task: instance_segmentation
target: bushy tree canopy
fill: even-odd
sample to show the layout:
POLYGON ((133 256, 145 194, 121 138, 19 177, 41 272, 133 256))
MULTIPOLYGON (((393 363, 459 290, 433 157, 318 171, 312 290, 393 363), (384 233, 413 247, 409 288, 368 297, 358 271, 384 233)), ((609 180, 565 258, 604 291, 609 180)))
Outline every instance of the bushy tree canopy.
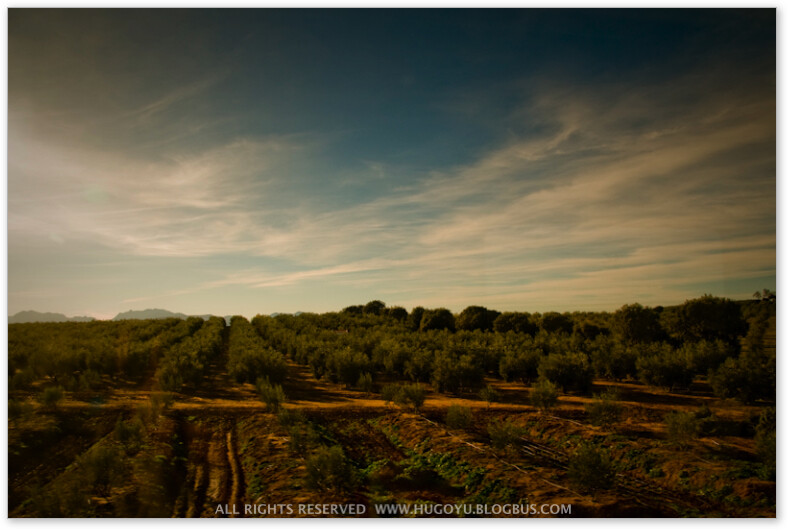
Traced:
POLYGON ((742 316, 740 306, 734 301, 709 295, 705 295, 700 298, 687 301, 680 306, 664 310, 661 316, 661 323, 666 330, 673 338, 683 341, 698 341, 703 340, 714 341, 720 339, 732 343, 736 343, 738 338, 747 332, 747 324, 742 316))
POLYGON ((645 343, 659 341, 663 337, 664 333, 661 327, 658 312, 654 309, 635 303, 636 304, 625 305, 615 312, 613 316, 612 325, 613 330, 620 340, 626 344, 645 343))
POLYGON ((387 308, 385 313, 392 318, 398 321, 404 322, 408 319, 409 315, 407 311, 403 308, 398 306, 399 307, 395 307, 387 308))
POLYGON ((442 308, 438 309, 425 310, 420 325, 420 331, 437 330, 441 330, 446 329, 451 331, 455 331, 455 319, 453 314, 447 309, 442 308))
POLYGON ((492 330, 494 321, 501 314, 494 310, 490 310, 481 306, 469 306, 462 311, 456 319, 456 326, 458 330, 480 330, 487 331, 492 330))
POLYGON ((538 332, 539 328, 537 324, 532 321, 530 313, 522 312, 505 312, 497 316, 493 324, 494 330, 501 333, 512 332, 524 333, 533 336, 538 332))
POLYGON ((381 315, 386 306, 385 307, 385 303, 379 300, 373 300, 364 305, 363 310, 363 314, 381 315))
POLYGON ((539 376, 552 382, 561 387, 563 392, 571 389, 582 392, 587 392, 591 385, 593 374, 589 363, 585 355, 581 353, 573 352, 565 353, 553 353, 541 360, 538 371, 539 376))
POLYGON ((409 315, 408 322, 409 328, 413 331, 419 330, 421 323, 423 317, 426 310, 422 306, 418 306, 412 309, 409 315))
POLYGON ((569 316, 555 312, 548 312, 543 314, 540 321, 540 325, 542 329, 549 333, 560 333, 571 334, 573 330, 573 321, 569 316))

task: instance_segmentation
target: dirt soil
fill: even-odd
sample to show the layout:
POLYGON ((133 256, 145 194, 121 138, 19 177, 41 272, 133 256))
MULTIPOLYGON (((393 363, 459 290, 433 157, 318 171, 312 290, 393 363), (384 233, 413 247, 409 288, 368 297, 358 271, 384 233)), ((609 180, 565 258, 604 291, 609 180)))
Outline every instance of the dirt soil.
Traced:
POLYGON ((617 422, 605 428, 591 425, 585 409, 592 397, 565 394, 551 413, 543 413, 528 404, 529 388, 519 383, 488 382, 500 392, 502 402, 489 405, 472 395, 448 396, 430 392, 419 413, 402 410, 373 396, 314 378, 306 367, 291 363, 284 387, 287 409, 303 415, 291 425, 265 410, 251 385, 234 383, 219 365, 203 388, 176 395, 170 406, 151 406, 152 387, 114 389, 100 397, 69 394, 53 411, 34 406, 34 413, 9 425, 9 511, 11 516, 174 516, 183 517, 316 516, 298 513, 299 504, 343 503, 364 505, 366 516, 375 516, 377 504, 388 502, 420 504, 570 504, 572 517, 661 517, 696 516, 775 517, 775 482, 758 477, 752 425, 762 408, 717 400, 703 381, 695 382, 688 392, 674 393, 651 389, 636 382, 595 381, 595 394, 610 387, 619 389, 623 410, 617 422), (612 487, 591 492, 571 483, 568 471, 569 461, 580 444, 589 440, 608 449, 618 472, 612 487), (308 462, 321 447, 341 446, 356 472, 353 486, 322 491, 308 473, 308 462), (706 405, 713 414, 716 430, 680 446, 668 440, 663 419, 669 411, 695 411, 706 405), (96 489, 90 461, 102 458, 102 447, 115 451, 122 471, 109 480, 106 490, 96 489), (504 448, 494 448, 487 430, 492 421, 509 422, 518 428, 518 438, 504 448), (458 404, 472 409, 473 423, 465 429, 450 429, 444 420, 448 406, 458 404), (139 447, 119 442, 116 425, 137 418, 144 420, 139 447), (84 493, 88 501, 83 506, 65 495, 68 490, 84 493))

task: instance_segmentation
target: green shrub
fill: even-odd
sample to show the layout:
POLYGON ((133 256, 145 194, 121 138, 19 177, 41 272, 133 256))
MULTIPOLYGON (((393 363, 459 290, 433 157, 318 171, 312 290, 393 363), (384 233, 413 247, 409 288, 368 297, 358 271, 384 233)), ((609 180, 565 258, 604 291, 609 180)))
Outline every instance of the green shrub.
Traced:
POLYGON ((139 417, 135 417, 128 421, 123 421, 120 417, 117 421, 114 432, 115 437, 124 449, 127 455, 135 455, 141 449, 143 440, 143 422, 139 417))
POLYGON ((424 404, 425 398, 425 391, 423 387, 417 383, 411 384, 388 384, 383 387, 381 391, 382 398, 388 403, 393 402, 402 408, 412 408, 416 411, 424 404))
POLYGON ((39 402, 44 406, 48 408, 55 408, 59 402, 63 399, 64 394, 64 390, 62 386, 52 386, 45 388, 39 396, 39 402))
POLYGON ((615 389, 610 389, 605 392, 594 396, 592 402, 585 407, 590 422, 595 425, 607 427, 612 425, 618 421, 622 408, 618 403, 619 397, 619 392, 615 389))
POLYGON ((77 460, 78 467, 82 470, 86 484, 91 486, 92 490, 96 495, 105 497, 109 495, 112 487, 123 479, 123 462, 121 457, 115 449, 111 447, 100 447, 84 455, 77 460))
POLYGON ((381 397, 387 404, 394 401, 394 399, 398 392, 401 386, 398 384, 391 383, 384 385, 381 389, 381 397))
POLYGON ((294 423, 288 427, 288 441, 290 450, 303 456, 311 446, 318 443, 320 439, 319 435, 315 431, 309 423, 302 422, 300 423, 294 423))
POLYGON ((776 477, 776 412, 775 408, 767 408, 762 411, 756 430, 755 445, 757 454, 762 461, 764 468, 762 476, 765 479, 774 481, 776 477))
POLYGON ((570 458, 568 466, 568 476, 572 484, 580 488, 593 491, 607 489, 613 486, 616 472, 612 461, 608 452, 590 443, 583 443, 570 458))
POLYGON ((360 390, 369 395, 374 390, 373 379, 370 373, 363 373, 359 378, 356 383, 356 387, 360 390))
POLYGON ((299 424, 304 423, 306 419, 303 413, 299 410, 289 409, 282 407, 280 407, 277 413, 277 418, 280 425, 284 427, 288 427, 299 424))
POLYGON ((424 405, 425 397, 425 390, 419 383, 410 384, 402 386, 400 390, 395 397, 395 402, 402 407, 411 407, 416 411, 424 405))
POLYGON ((553 383, 546 379, 540 379, 533 388, 531 393, 530 400, 532 405, 544 411, 548 411, 556 405, 558 401, 558 389, 553 383))
POLYGON ((518 441, 521 436, 521 429, 509 421, 493 420, 488 426, 488 432, 491 439, 491 444, 498 449, 504 449, 518 441))
POLYGON ((277 412, 286 398, 281 385, 277 384, 272 384, 267 377, 260 377, 256 383, 256 388, 262 402, 266 404, 266 409, 272 412, 277 412))
POLYGON ((481 399, 487 403, 488 408, 490 407, 491 403, 500 401, 500 394, 496 389, 489 385, 488 385, 480 391, 479 396, 481 399))
POLYGON ((665 418, 668 440, 680 446, 685 446, 698 436, 700 429, 700 425, 699 420, 693 412, 682 412, 677 411, 667 414, 665 418))
POLYGON ((356 470, 346 457, 340 445, 327 448, 323 447, 308 459, 306 465, 308 487, 314 490, 349 491, 353 489, 357 482, 356 470))
POLYGON ((446 422, 449 427, 453 429, 465 429, 469 427, 473 419, 472 413, 470 408, 459 405, 450 405, 447 411, 446 422))

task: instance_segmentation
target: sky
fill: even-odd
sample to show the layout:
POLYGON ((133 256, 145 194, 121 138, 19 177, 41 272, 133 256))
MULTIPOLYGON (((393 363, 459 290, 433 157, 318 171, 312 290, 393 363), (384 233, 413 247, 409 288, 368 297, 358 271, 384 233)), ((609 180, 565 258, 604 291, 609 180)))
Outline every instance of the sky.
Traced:
POLYGON ((708 293, 740 300, 776 283, 776 10, 536 10, 85 10, 9 9, 8 20, 8 313, 31 310, 107 318, 131 309, 161 308, 189 314, 247 315, 302 311, 326 312, 377 299, 390 306, 463 308, 476 304, 503 311, 611 311, 625 304, 670 305, 708 293))

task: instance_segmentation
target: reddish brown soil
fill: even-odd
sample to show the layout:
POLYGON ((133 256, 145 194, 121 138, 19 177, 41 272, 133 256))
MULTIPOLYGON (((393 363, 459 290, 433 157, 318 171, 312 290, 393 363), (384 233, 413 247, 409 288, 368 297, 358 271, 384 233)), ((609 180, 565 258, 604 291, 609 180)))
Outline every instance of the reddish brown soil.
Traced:
MULTIPOLYGON (((703 380, 695 383, 687 393, 671 393, 634 382, 595 381, 595 393, 610 387, 619 389, 623 411, 618 422, 607 428, 590 425, 584 407, 593 400, 590 396, 564 395, 551 413, 541 413, 528 404, 529 388, 521 384, 489 381, 502 395, 502 402, 489 405, 472 395, 453 397, 430 392, 419 415, 401 410, 379 398, 313 378, 306 367, 291 363, 284 387, 287 408, 302 411, 319 438, 309 442, 305 451, 294 450, 290 433, 257 399, 252 385, 232 382, 219 366, 202 390, 174 396, 173 404, 146 424, 144 449, 127 459, 127 479, 116 484, 110 496, 96 497, 90 515, 101 516, 126 511, 132 516, 222 516, 221 505, 327 503, 361 503, 374 513, 374 504, 381 501, 455 503, 480 493, 487 484, 494 496, 505 495, 522 503, 572 504, 572 517, 595 516, 775 516, 775 482, 760 479, 747 470, 756 466, 753 433, 738 433, 761 409, 714 398, 703 380), (340 444, 357 468, 368 470, 367 479, 349 492, 321 492, 309 486, 306 461, 319 445, 340 444), (567 461, 582 441, 601 442, 621 468, 615 487, 591 493, 570 484, 567 473, 567 461), (664 418, 669 411, 694 411, 705 404, 723 428, 719 435, 699 437, 683 448, 667 441, 664 418), (489 421, 506 418, 522 429, 522 440, 503 451, 493 448, 486 431, 489 421), (472 427, 450 431, 443 420, 448 406, 455 404, 470 407, 475 415, 472 427), (161 479, 149 472, 151 462, 167 461, 175 486, 155 500, 161 479), (447 455, 465 471, 452 475, 431 461, 447 455), (467 485, 471 468, 484 476, 481 485, 467 485)), ((137 389, 115 389, 105 395, 101 403, 92 403, 90 396, 68 395, 55 412, 36 408, 32 415, 9 425, 9 509, 12 516, 36 515, 33 484, 46 494, 66 488, 79 469, 71 464, 98 446, 117 445, 112 432, 118 418, 128 419, 151 405, 152 385, 137 389), (51 444, 38 446, 31 441, 51 439, 51 444)))

